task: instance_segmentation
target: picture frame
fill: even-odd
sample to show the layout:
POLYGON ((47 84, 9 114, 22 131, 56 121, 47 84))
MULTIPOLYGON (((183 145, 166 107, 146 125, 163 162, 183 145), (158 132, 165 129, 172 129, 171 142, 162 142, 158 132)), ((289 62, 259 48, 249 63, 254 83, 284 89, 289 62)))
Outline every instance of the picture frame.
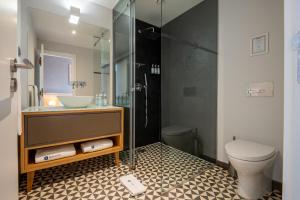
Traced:
POLYGON ((251 45, 250 51, 250 55, 253 56, 257 56, 261 55, 268 54, 269 50, 269 32, 261 34, 251 37, 250 42, 250 47, 251 45))

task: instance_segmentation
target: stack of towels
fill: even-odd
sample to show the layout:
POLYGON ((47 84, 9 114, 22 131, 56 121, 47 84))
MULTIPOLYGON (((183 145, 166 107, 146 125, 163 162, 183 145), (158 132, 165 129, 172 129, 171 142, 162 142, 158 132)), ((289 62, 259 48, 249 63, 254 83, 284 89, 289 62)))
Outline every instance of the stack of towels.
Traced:
MULTIPOLYGON (((37 150, 35 156, 35 162, 38 163, 49 161, 72 156, 76 155, 76 150, 73 144, 66 144, 68 145, 63 145, 54 147, 50 147, 37 150)), ((88 141, 90 142, 81 143, 81 149, 83 153, 85 153, 97 151, 113 147, 113 141, 110 139, 100 139, 102 140, 88 141)))
POLYGON ((74 145, 72 144, 66 144, 68 145, 64 145, 53 147, 51 147, 40 149, 37 150, 35 156, 35 162, 38 163, 47 161, 54 160, 66 157, 68 157, 76 155, 76 151, 74 145))
POLYGON ((82 153, 83 152, 85 153, 90 152, 97 151, 105 149, 112 147, 113 147, 113 141, 110 139, 100 139, 102 140, 98 140, 86 142, 81 144, 82 153))

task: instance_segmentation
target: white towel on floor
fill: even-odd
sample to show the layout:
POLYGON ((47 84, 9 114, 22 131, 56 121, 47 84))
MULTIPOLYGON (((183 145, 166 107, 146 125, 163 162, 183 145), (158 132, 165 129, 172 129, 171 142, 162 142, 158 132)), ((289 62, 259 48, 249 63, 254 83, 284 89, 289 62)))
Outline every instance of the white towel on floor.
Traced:
POLYGON ((120 182, 128 189, 132 196, 135 196, 141 194, 145 192, 147 188, 132 174, 131 174, 129 175, 128 175, 120 177, 120 182))

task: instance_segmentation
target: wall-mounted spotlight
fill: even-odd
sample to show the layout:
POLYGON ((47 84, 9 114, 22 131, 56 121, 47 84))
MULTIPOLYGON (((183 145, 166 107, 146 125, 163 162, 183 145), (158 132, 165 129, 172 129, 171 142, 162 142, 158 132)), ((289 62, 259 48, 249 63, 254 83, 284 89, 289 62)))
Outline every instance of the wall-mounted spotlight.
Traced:
POLYGON ((75 7, 71 6, 70 12, 69 23, 74 24, 78 24, 80 16, 80 9, 75 7))

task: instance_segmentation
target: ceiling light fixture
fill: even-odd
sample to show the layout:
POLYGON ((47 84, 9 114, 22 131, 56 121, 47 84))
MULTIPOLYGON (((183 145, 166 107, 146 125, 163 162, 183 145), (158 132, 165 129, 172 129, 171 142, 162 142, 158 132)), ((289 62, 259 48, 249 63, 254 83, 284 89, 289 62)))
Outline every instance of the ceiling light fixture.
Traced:
POLYGON ((74 24, 78 24, 80 16, 80 9, 75 7, 71 6, 70 11, 69 23, 74 24))
POLYGON ((72 30, 72 34, 75 35, 76 34, 76 30, 72 30))

